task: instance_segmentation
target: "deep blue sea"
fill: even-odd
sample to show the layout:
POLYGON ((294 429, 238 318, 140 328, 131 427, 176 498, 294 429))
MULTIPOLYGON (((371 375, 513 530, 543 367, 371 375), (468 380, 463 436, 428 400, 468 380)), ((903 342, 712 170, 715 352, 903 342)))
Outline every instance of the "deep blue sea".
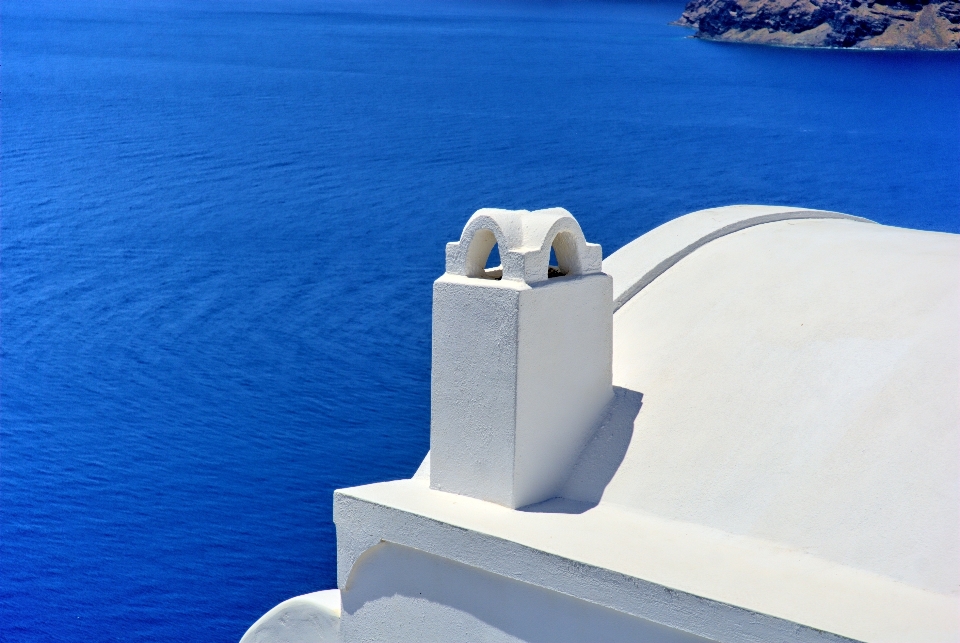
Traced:
POLYGON ((681 14, 682 2, 255 1, 5 0, 2 10, 2 264, 2 392, 0 406, 0 638, 4 641, 236 641, 255 619, 285 597, 335 586, 335 546, 330 499, 335 488, 412 475, 428 448, 431 281, 443 271, 444 243, 454 239, 477 207, 567 207, 607 254, 662 222, 695 209, 741 202, 800 205, 849 212, 894 225, 960 232, 960 55, 775 49, 701 42, 666 24, 681 14))

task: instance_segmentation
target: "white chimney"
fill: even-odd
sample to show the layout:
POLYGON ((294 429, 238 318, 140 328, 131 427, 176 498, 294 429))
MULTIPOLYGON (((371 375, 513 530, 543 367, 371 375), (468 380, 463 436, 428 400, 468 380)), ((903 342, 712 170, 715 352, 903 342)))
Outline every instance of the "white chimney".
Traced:
POLYGON ((601 246, 586 242, 578 222, 562 207, 536 211, 478 210, 468 221, 458 242, 446 244, 446 273, 434 283, 431 415, 430 488, 488 500, 514 509, 554 497, 612 395, 612 278, 601 272, 601 246), (499 247, 502 266, 488 270, 484 267, 495 244, 499 247), (549 267, 551 246, 559 266, 549 267))

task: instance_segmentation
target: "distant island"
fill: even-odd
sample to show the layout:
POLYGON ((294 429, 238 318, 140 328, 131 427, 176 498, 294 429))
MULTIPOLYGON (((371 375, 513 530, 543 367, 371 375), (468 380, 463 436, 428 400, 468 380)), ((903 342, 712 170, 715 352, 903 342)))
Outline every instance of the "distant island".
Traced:
POLYGON ((695 37, 712 40, 787 46, 826 47, 872 49, 943 50, 960 49, 960 0, 691 0, 675 24, 696 29, 695 37))

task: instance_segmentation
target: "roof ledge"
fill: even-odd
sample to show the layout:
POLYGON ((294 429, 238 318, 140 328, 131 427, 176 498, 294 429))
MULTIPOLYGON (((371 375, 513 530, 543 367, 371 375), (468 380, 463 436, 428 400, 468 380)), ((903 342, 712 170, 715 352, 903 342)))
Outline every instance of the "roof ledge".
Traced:
POLYGON ((614 312, 665 271, 698 248, 716 239, 749 227, 773 222, 796 219, 846 219, 863 222, 875 223, 867 219, 837 212, 781 206, 747 205, 733 205, 697 211, 674 219, 650 231, 621 248, 603 261, 603 271, 613 277, 614 312))

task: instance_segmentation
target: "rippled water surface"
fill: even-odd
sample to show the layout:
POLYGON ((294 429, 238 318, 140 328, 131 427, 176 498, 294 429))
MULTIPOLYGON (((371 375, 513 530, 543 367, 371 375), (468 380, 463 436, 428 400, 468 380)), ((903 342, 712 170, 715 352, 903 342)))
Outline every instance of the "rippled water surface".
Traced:
POLYGON ((948 55, 790 50, 704 43, 667 24, 683 9, 677 2, 600 3, 235 1, 149 2, 7 0, 2 22, 2 396, 0 400, 0 636, 5 641, 235 641, 258 616, 283 598, 335 585, 332 489, 412 474, 428 447, 430 285, 443 269, 443 248, 478 207, 568 207, 608 253, 671 217, 699 208, 740 202, 792 204, 850 212, 890 224, 956 232, 960 230, 960 57, 948 55))

